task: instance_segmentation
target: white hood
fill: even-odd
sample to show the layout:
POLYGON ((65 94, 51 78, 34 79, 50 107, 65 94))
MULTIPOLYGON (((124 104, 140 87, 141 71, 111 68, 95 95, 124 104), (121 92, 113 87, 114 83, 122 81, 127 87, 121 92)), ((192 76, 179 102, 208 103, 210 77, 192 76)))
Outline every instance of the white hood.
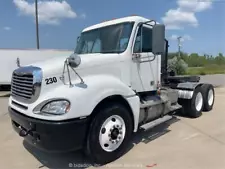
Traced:
MULTIPOLYGON (((119 54, 82 54, 84 55, 79 55, 81 58, 81 63, 78 68, 75 69, 78 70, 82 70, 85 68, 90 68, 94 69, 94 67, 97 67, 105 65, 111 65, 117 62, 121 62, 123 57, 119 57, 118 58, 119 54), (117 59, 120 58, 122 59, 117 59)), ((34 66, 39 67, 42 69, 44 77, 51 75, 57 75, 62 73, 63 71, 65 59, 70 56, 58 56, 60 57, 55 57, 47 60, 45 61, 37 62, 31 65, 34 66)))

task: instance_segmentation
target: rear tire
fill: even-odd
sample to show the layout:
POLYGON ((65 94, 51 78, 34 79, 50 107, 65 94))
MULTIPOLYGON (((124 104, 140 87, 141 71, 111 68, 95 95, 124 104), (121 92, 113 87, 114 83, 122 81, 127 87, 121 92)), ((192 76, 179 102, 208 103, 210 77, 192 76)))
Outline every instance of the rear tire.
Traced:
POLYGON ((185 115, 186 113, 189 117, 193 118, 197 118, 201 116, 202 115, 203 103, 203 95, 201 87, 197 87, 194 91, 192 98, 193 99, 187 100, 185 100, 184 107, 185 115))
POLYGON ((203 93, 203 111, 208 111, 212 110, 214 103, 215 97, 215 93, 213 85, 209 84, 204 84, 201 86, 203 93))
POLYGON ((85 149, 86 154, 91 160, 95 164, 99 164, 101 165, 106 164, 115 160, 122 156, 126 149, 130 140, 130 136, 132 135, 133 125, 132 119, 129 112, 126 107, 121 104, 115 103, 111 103, 101 108, 93 119, 91 123, 90 129, 88 134, 86 146, 86 151, 85 149))

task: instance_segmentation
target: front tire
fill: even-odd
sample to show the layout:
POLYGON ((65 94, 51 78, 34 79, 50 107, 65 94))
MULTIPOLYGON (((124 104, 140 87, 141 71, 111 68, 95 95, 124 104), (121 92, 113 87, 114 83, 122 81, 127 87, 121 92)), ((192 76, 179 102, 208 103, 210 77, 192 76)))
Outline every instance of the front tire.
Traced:
POLYGON ((115 160, 119 158, 125 151, 128 144, 129 143, 133 128, 132 119, 130 115, 128 110, 123 105, 116 103, 112 103, 103 107, 99 110, 94 118, 91 123, 90 129, 88 134, 86 148, 86 153, 93 163, 98 164, 106 164, 115 160))

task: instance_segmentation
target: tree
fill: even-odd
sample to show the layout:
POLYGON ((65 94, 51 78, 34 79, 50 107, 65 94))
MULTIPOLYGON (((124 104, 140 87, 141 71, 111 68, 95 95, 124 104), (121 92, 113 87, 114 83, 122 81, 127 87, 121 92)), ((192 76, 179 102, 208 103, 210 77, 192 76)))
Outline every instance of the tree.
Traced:
POLYGON ((175 56, 176 57, 172 57, 174 58, 168 60, 168 71, 171 72, 169 71, 174 71, 175 73, 176 74, 181 75, 186 74, 188 66, 187 64, 183 59, 179 59, 179 58, 175 56))
MULTIPOLYGON (((179 59, 183 60, 189 67, 204 67, 220 65, 225 65, 225 57, 222 53, 218 53, 218 55, 216 56, 214 56, 206 54, 200 55, 197 53, 193 53, 189 54, 182 52, 181 53, 180 58, 176 58, 178 59, 177 61, 173 60, 172 61, 174 62, 178 62, 179 59)), ((168 53, 168 59, 172 59, 178 56, 178 52, 168 53)), ((170 62, 172 65, 171 61, 170 61, 170 62)))
POLYGON ((219 53, 218 56, 216 56, 214 60, 215 60, 215 64, 220 65, 225 64, 225 58, 222 53, 219 53))

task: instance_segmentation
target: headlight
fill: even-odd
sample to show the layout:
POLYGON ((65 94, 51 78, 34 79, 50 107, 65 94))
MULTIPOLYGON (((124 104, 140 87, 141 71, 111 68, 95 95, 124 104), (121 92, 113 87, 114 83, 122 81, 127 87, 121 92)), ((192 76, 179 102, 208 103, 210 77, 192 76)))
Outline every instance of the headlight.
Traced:
POLYGON ((43 107, 41 110, 41 113, 51 114, 56 115, 60 115, 64 114, 68 112, 70 108, 70 104, 69 101, 64 100, 61 100, 57 101, 52 101, 48 103, 44 106, 43 107))

